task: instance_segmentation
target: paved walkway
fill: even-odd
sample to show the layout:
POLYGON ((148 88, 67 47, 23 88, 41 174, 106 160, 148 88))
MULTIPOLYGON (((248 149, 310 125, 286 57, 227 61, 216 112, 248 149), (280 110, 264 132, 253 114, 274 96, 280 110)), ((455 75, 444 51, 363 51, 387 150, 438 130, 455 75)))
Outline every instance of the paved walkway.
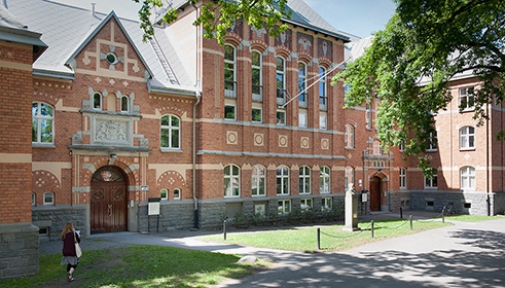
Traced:
MULTIPOLYGON (((174 231, 152 235, 142 235, 138 233, 127 232, 93 235, 84 239, 81 244, 84 251, 113 248, 129 245, 144 244, 168 246, 224 253, 240 254, 272 259, 278 264, 276 269, 269 270, 238 280, 231 280, 214 287, 505 287, 505 216, 498 219, 475 223, 454 222, 455 225, 369 244, 342 252, 308 254, 304 253, 203 242, 196 239, 205 231, 174 231)), ((41 242, 40 253, 60 253, 62 244, 58 241, 41 242)), ((393 218, 398 218, 399 214, 379 213, 360 218, 360 222, 393 218)), ((407 211, 403 216, 413 214, 413 219, 425 219, 433 214, 407 211)))

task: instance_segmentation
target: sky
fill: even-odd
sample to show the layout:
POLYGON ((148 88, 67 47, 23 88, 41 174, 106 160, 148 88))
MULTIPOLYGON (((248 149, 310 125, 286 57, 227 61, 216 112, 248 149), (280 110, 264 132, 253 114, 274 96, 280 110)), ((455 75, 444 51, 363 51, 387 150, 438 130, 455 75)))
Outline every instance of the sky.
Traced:
MULTIPOLYGON (((341 31, 360 37, 366 37, 377 31, 384 29, 385 25, 394 13, 395 7, 393 0, 303 0, 313 9, 335 28, 341 31)), ((91 3, 96 3, 96 11, 107 13, 114 10, 117 15, 124 17, 136 19, 138 11, 141 5, 131 0, 53 0, 53 1, 80 7, 91 9, 91 3)))

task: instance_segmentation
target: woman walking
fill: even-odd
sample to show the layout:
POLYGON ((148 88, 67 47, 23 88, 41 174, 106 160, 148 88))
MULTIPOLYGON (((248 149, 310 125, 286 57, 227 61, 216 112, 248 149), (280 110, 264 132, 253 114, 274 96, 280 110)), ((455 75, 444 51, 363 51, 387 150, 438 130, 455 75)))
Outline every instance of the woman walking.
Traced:
POLYGON ((61 233, 61 238, 63 242, 63 247, 62 251, 63 257, 60 265, 67 265, 67 280, 70 282, 75 281, 72 275, 76 268, 78 264, 79 258, 77 255, 76 250, 75 243, 80 243, 80 236, 76 233, 72 222, 67 222, 63 229, 61 233))

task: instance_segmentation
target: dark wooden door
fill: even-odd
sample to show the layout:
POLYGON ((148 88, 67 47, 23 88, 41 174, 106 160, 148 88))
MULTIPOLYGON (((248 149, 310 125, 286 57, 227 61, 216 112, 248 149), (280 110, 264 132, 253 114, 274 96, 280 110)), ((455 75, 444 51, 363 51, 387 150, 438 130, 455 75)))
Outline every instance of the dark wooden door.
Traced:
POLYGON ((106 233, 120 231, 126 231, 127 227, 126 225, 127 221, 126 213, 127 207, 126 183, 120 171, 112 167, 105 167, 98 170, 94 175, 91 184, 91 201, 90 205, 91 233, 106 233))
POLYGON ((380 209, 380 197, 381 193, 380 188, 380 179, 376 177, 375 177, 371 179, 370 180, 370 210, 373 211, 379 211, 380 209))

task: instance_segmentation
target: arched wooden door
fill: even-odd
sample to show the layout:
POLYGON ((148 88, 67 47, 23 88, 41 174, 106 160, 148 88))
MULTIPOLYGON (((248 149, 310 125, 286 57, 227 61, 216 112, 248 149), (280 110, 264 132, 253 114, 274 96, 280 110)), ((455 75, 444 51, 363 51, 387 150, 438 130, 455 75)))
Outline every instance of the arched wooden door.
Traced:
POLYGON ((380 211, 380 205, 381 187, 380 182, 381 184, 381 179, 378 177, 374 177, 370 179, 370 211, 380 211))
POLYGON ((127 230, 127 192, 127 184, 125 178, 120 170, 112 166, 107 166, 99 169, 94 173, 91 182, 91 198, 90 207, 91 233, 107 233, 127 230))

